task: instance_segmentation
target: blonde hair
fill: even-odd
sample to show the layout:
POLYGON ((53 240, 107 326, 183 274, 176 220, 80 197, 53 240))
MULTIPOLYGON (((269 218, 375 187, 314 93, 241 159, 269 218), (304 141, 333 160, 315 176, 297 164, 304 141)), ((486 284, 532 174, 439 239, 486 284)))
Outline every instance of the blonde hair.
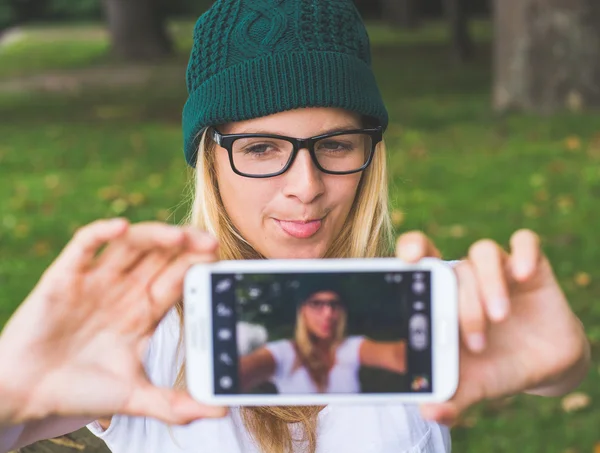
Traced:
MULTIPOLYGON (((324 258, 363 258, 392 256, 394 235, 389 213, 386 152, 385 143, 381 141, 376 150, 374 160, 368 169, 364 171, 353 206, 341 231, 324 258)), ((196 168, 195 185, 192 189, 193 204, 187 220, 188 224, 214 235, 219 241, 219 256, 221 260, 263 259, 242 236, 232 223, 223 205, 218 189, 215 161, 216 145, 206 132, 201 135, 196 168)), ((306 443, 308 453, 315 453, 317 443, 317 425, 318 415, 322 407, 248 407, 241 410, 242 421, 262 453, 291 453, 296 442, 306 443), (293 439, 289 429, 289 424, 299 424, 303 438, 293 439)), ((175 386, 179 388, 185 388, 185 363, 179 372, 175 386)), ((183 339, 183 307, 181 303, 177 305, 181 326, 180 347, 183 339)))
MULTIPOLYGON (((297 317, 294 338, 296 351, 298 356, 294 369, 304 366, 307 370, 311 378, 320 392, 324 392, 329 382, 329 367, 330 363, 324 362, 319 354, 312 336, 307 326, 304 312, 301 306, 297 313, 297 317)), ((345 308, 340 314, 336 327, 333 340, 329 346, 329 353, 333 354, 345 337, 346 330, 347 314, 345 308)))

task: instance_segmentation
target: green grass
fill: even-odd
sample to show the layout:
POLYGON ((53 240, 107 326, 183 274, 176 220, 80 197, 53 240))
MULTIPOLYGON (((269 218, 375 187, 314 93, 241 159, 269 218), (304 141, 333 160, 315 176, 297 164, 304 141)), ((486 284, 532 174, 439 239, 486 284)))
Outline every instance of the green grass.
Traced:
MULTIPOLYGON (((441 25, 433 25, 412 36, 373 27, 375 67, 392 118, 388 138, 393 207, 405 214, 398 231, 417 228, 431 234, 449 259, 463 256, 471 242, 485 236, 505 243, 516 228, 531 227, 540 233, 566 294, 585 324, 596 351, 600 336, 600 240, 596 230, 600 222, 597 199, 600 195, 600 116, 591 114, 565 115, 544 118, 525 115, 498 117, 490 112, 490 61, 487 42, 490 30, 479 24, 482 42, 477 62, 463 67, 454 65, 445 47, 441 25), (577 277, 583 271, 592 278, 589 284, 577 277)), ((135 221, 158 218, 178 222, 185 210, 183 195, 189 173, 183 162, 179 112, 185 99, 184 61, 174 60, 172 72, 156 67, 147 83, 133 88, 99 88, 66 94, 0 94, 0 251, 0 325, 5 322, 76 228, 99 217, 124 215, 135 221)), ((600 389, 597 357, 591 374, 581 389, 592 397, 592 404, 580 413, 564 413, 558 399, 519 397, 504 406, 486 405, 474 411, 470 423, 474 426, 454 429, 454 452, 584 453, 592 451, 600 436, 600 389)), ((33 73, 43 68, 84 67, 91 62, 106 61, 106 43, 85 44, 80 40, 81 53, 64 56, 69 37, 53 46, 38 29, 29 42, 11 50, 13 58, 0 53, 1 75, 33 73), (28 61, 42 45, 47 53, 44 63, 28 61)), ((180 25, 178 48, 189 47, 184 29, 190 25, 180 25)))

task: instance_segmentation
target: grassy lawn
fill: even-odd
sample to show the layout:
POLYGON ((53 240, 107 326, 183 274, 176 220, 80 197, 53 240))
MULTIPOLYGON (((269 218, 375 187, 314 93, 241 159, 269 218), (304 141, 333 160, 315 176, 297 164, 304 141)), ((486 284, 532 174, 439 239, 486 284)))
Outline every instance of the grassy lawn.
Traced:
MULTIPOLYGON (((390 153, 390 179, 398 231, 419 228, 432 235, 448 258, 461 258, 472 241, 486 236, 505 243, 514 230, 526 226, 539 232, 569 299, 583 320, 595 347, 600 341, 600 240, 595 228, 600 224, 597 201, 600 196, 600 115, 563 115, 547 118, 519 115, 499 118, 490 112, 489 25, 476 23, 476 34, 481 44, 478 62, 461 67, 454 65, 443 42, 445 34, 443 26, 434 23, 415 34, 390 31, 382 27, 371 26, 376 69, 392 120, 387 136, 390 153)), ((0 93, 0 305, 0 326, 5 322, 76 228, 101 216, 125 215, 134 221, 157 219, 178 223, 186 209, 186 183, 190 175, 183 161, 180 127, 181 108, 185 99, 184 57, 175 58, 169 71, 162 67, 150 69, 150 76, 136 87, 84 89, 66 93, 0 93)), ((475 410, 454 434, 454 452, 592 453, 600 437, 599 360, 581 390, 591 397, 591 404, 580 412, 568 413, 561 408, 561 400, 519 397, 500 404, 488 404, 475 410)), ((43 27, 27 31, 24 39, 0 51, 0 80, 52 70, 116 64, 105 55, 108 48, 104 32, 93 25, 72 30, 43 27)), ((191 23, 173 24, 179 50, 189 48, 191 23)))

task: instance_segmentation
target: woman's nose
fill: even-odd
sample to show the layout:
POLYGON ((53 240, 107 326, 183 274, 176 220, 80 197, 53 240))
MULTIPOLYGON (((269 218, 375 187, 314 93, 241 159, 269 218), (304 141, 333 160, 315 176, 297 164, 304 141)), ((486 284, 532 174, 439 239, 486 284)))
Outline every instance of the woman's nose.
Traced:
POLYGON ((284 192, 286 196, 294 197, 300 200, 303 204, 308 204, 312 202, 324 193, 323 174, 315 165, 311 157, 309 150, 305 149, 299 150, 295 160, 292 165, 285 174, 286 180, 285 188, 284 192))

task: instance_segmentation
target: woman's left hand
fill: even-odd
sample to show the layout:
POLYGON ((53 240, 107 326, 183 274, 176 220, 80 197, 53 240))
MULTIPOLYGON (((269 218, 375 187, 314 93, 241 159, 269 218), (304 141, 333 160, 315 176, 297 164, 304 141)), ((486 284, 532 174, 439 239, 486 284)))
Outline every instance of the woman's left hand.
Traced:
MULTIPOLYGON (((590 349, 582 324, 572 311, 555 277, 549 262, 540 249, 538 236, 528 230, 521 230, 512 235, 510 255, 492 240, 479 241, 470 247, 468 257, 455 266, 459 291, 459 320, 461 336, 459 388, 453 398, 446 403, 425 405, 421 409, 425 418, 449 425, 454 424, 461 413, 470 406, 482 400, 499 398, 523 392, 543 396, 560 396, 578 386, 588 371, 590 358, 590 349)), ((422 232, 409 232, 398 239, 397 256, 407 262, 415 262, 425 257, 441 257, 435 246, 422 232)))

